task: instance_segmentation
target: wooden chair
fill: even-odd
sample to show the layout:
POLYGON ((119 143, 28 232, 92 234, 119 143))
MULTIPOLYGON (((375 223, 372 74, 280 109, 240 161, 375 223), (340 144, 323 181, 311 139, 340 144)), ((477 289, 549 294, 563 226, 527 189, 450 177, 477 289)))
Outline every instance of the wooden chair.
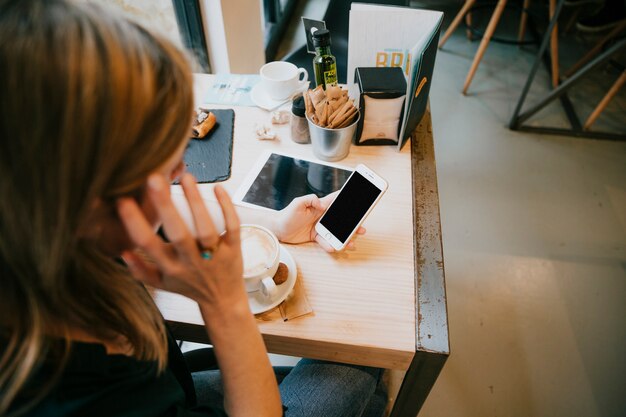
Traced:
MULTIPOLYGON (((499 0, 489 22, 466 78, 462 92, 466 94, 478 67, 485 53, 487 47, 494 33, 507 4, 507 0, 499 0)), ((442 48, 445 43, 458 26, 463 18, 467 16, 476 2, 476 0, 466 0, 462 8, 444 34, 439 44, 439 48, 442 48)), ((553 31, 551 40, 552 78, 552 83, 555 88, 559 84, 558 48, 558 29, 556 26, 553 31)), ((521 42, 525 33, 527 18, 527 11, 530 4, 530 0, 524 0, 523 9, 518 38, 521 42)), ((554 13, 557 0, 549 0, 550 12, 550 18, 554 13)))

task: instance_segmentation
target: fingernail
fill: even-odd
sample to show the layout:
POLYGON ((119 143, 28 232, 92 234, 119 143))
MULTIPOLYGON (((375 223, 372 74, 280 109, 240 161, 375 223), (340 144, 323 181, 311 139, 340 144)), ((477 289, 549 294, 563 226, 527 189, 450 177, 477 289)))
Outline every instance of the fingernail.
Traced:
POLYGON ((159 191, 162 189, 162 185, 159 177, 155 174, 152 175, 148 177, 148 185, 151 189, 155 191, 159 191))

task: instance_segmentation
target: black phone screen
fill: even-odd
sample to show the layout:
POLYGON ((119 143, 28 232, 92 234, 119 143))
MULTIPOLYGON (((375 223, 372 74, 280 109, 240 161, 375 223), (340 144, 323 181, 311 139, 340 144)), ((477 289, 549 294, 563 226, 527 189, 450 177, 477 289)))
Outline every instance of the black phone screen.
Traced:
POLYGON ((344 243, 380 194, 381 190, 359 173, 355 171, 349 179, 331 206, 323 216, 319 222, 334 235, 339 240, 344 243))

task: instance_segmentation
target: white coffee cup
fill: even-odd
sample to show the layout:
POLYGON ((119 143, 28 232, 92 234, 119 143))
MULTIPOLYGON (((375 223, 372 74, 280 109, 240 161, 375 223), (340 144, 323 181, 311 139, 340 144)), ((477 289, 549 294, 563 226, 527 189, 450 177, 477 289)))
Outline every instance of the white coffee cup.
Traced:
POLYGON ((281 100, 285 100, 298 91, 303 91, 308 85, 308 73, 306 69, 296 67, 293 63, 282 61, 274 61, 263 65, 260 70, 261 81, 265 91, 272 99, 277 101, 281 100), (299 77, 303 75, 302 79, 299 77))
POLYGON ((271 231, 261 226, 252 224, 241 224, 241 246, 243 258, 244 276, 244 281, 247 293, 260 291, 266 299, 273 299, 277 292, 277 287, 272 278, 276 273, 280 262, 280 248, 278 239, 271 231))

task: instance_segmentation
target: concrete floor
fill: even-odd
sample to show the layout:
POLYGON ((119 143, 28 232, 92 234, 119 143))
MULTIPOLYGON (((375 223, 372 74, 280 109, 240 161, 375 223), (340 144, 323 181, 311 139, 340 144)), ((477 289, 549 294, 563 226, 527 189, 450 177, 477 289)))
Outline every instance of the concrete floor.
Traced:
MULTIPOLYGON (((459 94, 478 43, 466 40, 463 29, 457 31, 438 55, 431 95, 443 234, 451 346, 452 353, 419 416, 440 416, 626 416, 626 144, 514 132, 506 128, 534 57, 533 47, 522 50, 513 45, 491 44, 466 97, 459 94)), ((595 80, 574 93, 584 101, 577 108, 583 118, 618 76, 612 69, 600 69, 594 76, 595 80)), ((626 128, 626 87, 598 122, 598 127, 624 132, 626 128)), ((560 107, 553 106, 532 120, 536 124, 564 124, 560 107)), ((529 100, 533 100, 545 90, 547 75, 543 70, 529 100)), ((450 20, 459 8, 459 2, 439 2, 450 20)), ((316 0, 317 7, 304 16, 321 17, 327 0, 316 0)), ((281 48, 285 52, 294 47, 288 39, 281 48)), ((574 59, 564 52, 564 62, 574 59)))
MULTIPOLYGON (((420 416, 626 416, 626 265, 626 144, 512 132, 506 127, 535 54, 507 45, 491 44, 466 98, 459 93, 478 43, 470 43, 459 30, 438 55, 431 98, 441 206, 452 353, 420 416)), ((598 127, 626 131, 625 96, 623 91, 598 127)), ((557 105, 535 117, 536 123, 556 122, 557 105)), ((581 86, 592 98, 599 84, 581 86)), ((602 70, 596 75, 614 80, 618 77, 602 70)), ((547 84, 545 71, 534 96, 547 84)))

